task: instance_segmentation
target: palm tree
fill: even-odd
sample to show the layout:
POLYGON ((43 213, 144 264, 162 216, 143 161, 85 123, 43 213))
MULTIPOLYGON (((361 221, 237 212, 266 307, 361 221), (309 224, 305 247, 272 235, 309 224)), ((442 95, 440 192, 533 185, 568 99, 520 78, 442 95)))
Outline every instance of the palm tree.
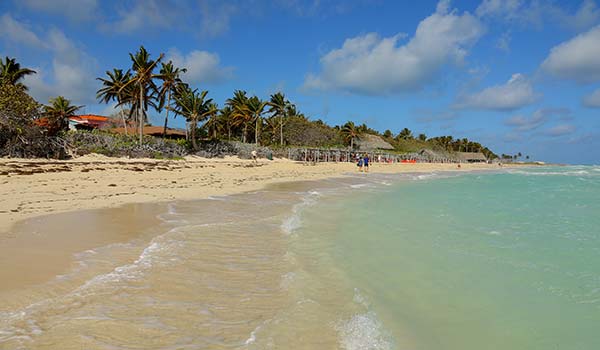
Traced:
POLYGON ((220 110, 219 117, 221 120, 227 132, 228 141, 232 140, 231 139, 231 136, 233 124, 232 115, 233 114, 232 109, 230 106, 225 106, 220 110))
POLYGON ((398 138, 406 140, 414 138, 413 137, 412 132, 407 128, 403 128, 398 135, 398 138))
POLYGON ((231 117, 234 125, 242 125, 243 127, 242 142, 246 142, 247 136, 247 128, 248 124, 252 119, 252 114, 248 108, 248 98, 245 91, 239 90, 235 90, 233 98, 227 99, 226 103, 231 109, 231 117))
POLYGON ((287 109, 289 105, 289 101, 286 100, 284 94, 280 92, 271 95, 268 104, 270 108, 268 112, 273 114, 273 117, 279 117, 280 144, 283 145, 283 127, 284 121, 283 119, 286 115, 287 109))
POLYGON ((68 117, 73 115, 78 110, 84 106, 77 106, 71 105, 71 101, 61 96, 49 99, 49 105, 44 106, 44 114, 48 120, 48 129, 50 134, 53 135, 57 132, 68 128, 68 117))
POLYGON ((199 93, 197 89, 192 90, 189 86, 181 86, 180 87, 173 96, 175 105, 174 112, 185 117, 188 123, 191 124, 191 128, 190 132, 192 144, 194 151, 198 149, 196 138, 196 130, 198 122, 202 121, 212 115, 216 114, 218 110, 216 104, 212 103, 212 99, 206 99, 207 91, 203 91, 199 93))
MULTIPOLYGON (((228 121, 222 112, 223 110, 219 110, 217 109, 214 114, 211 115, 204 125, 205 129, 206 128, 208 136, 214 139, 218 139, 220 134, 227 130, 228 125, 228 121)), ((223 109, 228 108, 227 106, 223 109)), ((216 109, 216 104, 215 107, 216 109)))
POLYGON ((11 85, 20 87, 27 91, 26 86, 20 82, 24 77, 28 75, 35 74, 36 71, 26 68, 21 68, 20 64, 16 62, 16 59, 7 57, 6 56, 4 61, 0 61, 0 85, 11 85))
POLYGON ((160 77, 152 72, 165 55, 161 53, 157 60, 151 60, 150 55, 142 45, 140 48, 135 54, 130 53, 129 55, 132 62, 132 67, 133 75, 129 81, 121 87, 120 91, 125 91, 131 87, 135 87, 132 90, 135 94, 132 100, 132 110, 136 109, 139 126, 139 139, 140 145, 143 141, 143 129, 147 114, 148 105, 158 110, 158 106, 154 103, 157 97, 158 89, 153 79, 160 77))
POLYGON ((128 69, 124 74, 122 69, 113 69, 113 71, 106 71, 107 79, 103 78, 96 78, 103 83, 103 87, 97 91, 96 97, 103 103, 108 103, 111 101, 117 101, 117 106, 121 106, 121 115, 123 122, 126 135, 128 134, 127 127, 127 123, 125 119, 125 114, 123 110, 123 105, 131 100, 131 96, 127 95, 127 91, 121 89, 131 78, 131 73, 128 69))
POLYGON ((166 113, 163 134, 163 138, 166 136, 169 111, 172 107, 171 106, 171 102, 172 92, 176 89, 178 85, 183 84, 182 80, 180 78, 180 74, 187 72, 187 68, 178 68, 173 66, 172 60, 167 63, 163 63, 158 77, 162 80, 162 82, 159 93, 160 99, 160 108, 162 109, 165 103, 165 96, 167 97, 166 106, 166 113))
POLYGON ((358 135, 357 127, 356 126, 352 121, 348 121, 341 129, 341 132, 344 137, 345 141, 350 141, 350 148, 353 149, 354 147, 354 140, 358 135))
POLYGON ((249 98, 247 102, 247 108, 251 114, 253 119, 256 121, 255 128, 255 144, 258 145, 260 128, 262 125, 262 117, 261 117, 268 102, 264 101, 254 95, 253 97, 249 98))

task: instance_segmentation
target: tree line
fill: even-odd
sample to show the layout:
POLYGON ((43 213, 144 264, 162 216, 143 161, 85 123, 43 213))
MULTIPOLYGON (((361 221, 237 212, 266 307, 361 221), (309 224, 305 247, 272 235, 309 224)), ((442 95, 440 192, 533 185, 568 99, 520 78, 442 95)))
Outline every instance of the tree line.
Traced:
MULTIPOLYGON (((128 54, 132 65, 127 69, 115 68, 106 72, 105 76, 97 78, 101 84, 96 96, 101 103, 113 103, 120 110, 117 114, 121 119, 126 133, 130 133, 127 127, 133 127, 131 131, 139 136, 138 143, 143 143, 144 128, 147 124, 149 111, 164 112, 163 137, 167 133, 170 116, 183 117, 186 122, 186 134, 192 149, 197 151, 199 139, 233 140, 270 146, 280 146, 289 145, 319 147, 349 147, 354 150, 356 140, 363 134, 379 135, 388 142, 398 151, 413 151, 419 148, 435 148, 453 152, 483 152, 489 159, 497 157, 492 151, 477 142, 466 139, 455 139, 451 136, 428 137, 422 133, 414 136, 411 130, 404 128, 395 135, 389 129, 381 133, 364 124, 358 125, 351 121, 342 125, 330 126, 321 120, 312 120, 299 111, 296 105, 289 101, 283 92, 277 92, 264 99, 257 96, 249 96, 246 91, 238 90, 220 106, 210 97, 208 91, 195 88, 181 78, 187 71, 185 67, 176 67, 171 60, 166 62, 162 53, 154 59, 142 45, 136 52, 128 54)), ((44 128, 47 135, 54 135, 68 128, 68 117, 76 113, 83 106, 75 106, 65 97, 59 96, 50 100, 48 105, 40 105, 27 95, 27 88, 22 82, 23 77, 37 72, 23 67, 13 59, 7 57, 0 63, 1 83, 4 90, 13 88, 11 100, 27 101, 28 111, 12 111, 27 114, 29 119, 36 119, 35 124, 44 128), (16 100, 14 94, 20 95, 16 100)))

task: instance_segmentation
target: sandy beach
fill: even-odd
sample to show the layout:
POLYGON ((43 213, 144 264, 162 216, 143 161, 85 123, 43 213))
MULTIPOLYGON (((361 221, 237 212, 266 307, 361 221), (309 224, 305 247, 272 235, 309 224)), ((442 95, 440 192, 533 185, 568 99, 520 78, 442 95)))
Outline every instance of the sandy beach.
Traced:
MULTIPOLYGON (((0 205, 0 232, 6 232, 15 223, 21 220, 42 215, 87 209, 108 208, 130 203, 140 203, 198 199, 257 190, 269 184, 290 181, 315 180, 338 176, 357 171, 355 163, 323 163, 309 164, 284 160, 269 161, 262 159, 257 162, 231 157, 212 159, 188 157, 184 160, 169 160, 110 158, 93 154, 66 161, 19 159, 0 159, 0 189, 3 193, 0 205)), ((459 170, 456 164, 431 164, 427 163, 409 164, 382 164, 376 163, 371 166, 371 173, 427 172, 432 171, 459 171, 497 169, 498 165, 478 164, 463 164, 459 170)))
MULTIPOLYGON (((0 348, 69 349, 105 349, 109 344, 163 348, 175 344, 215 349, 226 348, 262 349, 269 344, 288 344, 301 339, 312 339, 295 345, 297 349, 337 348, 341 339, 355 339, 332 325, 365 312, 348 285, 346 273, 328 261, 324 246, 312 246, 316 241, 308 237, 298 237, 292 232, 301 224, 300 213, 324 193, 336 193, 340 196, 364 193, 366 183, 381 183, 387 174, 455 171, 498 170, 498 165, 440 164, 373 164, 368 174, 358 172, 355 163, 324 163, 310 164, 280 160, 255 162, 234 157, 221 159, 188 158, 184 160, 120 159, 90 155, 69 161, 3 159, 0 165, 1 182, 4 198, 1 204, 0 261, 0 298, 3 302, 0 308, 0 348)), ((412 342, 412 335, 402 336, 404 346, 412 342)), ((322 226, 326 232, 339 223, 331 222, 322 226)), ((343 329, 370 329, 349 324, 343 329)), ((325 198, 336 203, 335 196, 325 198)))

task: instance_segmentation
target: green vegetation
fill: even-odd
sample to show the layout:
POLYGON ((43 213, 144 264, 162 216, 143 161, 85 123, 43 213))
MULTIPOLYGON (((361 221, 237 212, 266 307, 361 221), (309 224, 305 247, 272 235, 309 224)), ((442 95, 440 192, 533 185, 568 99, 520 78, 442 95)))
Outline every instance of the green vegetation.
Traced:
POLYGON ((20 82, 24 77, 28 75, 35 74, 35 71, 27 68, 21 68, 20 64, 16 62, 17 61, 6 56, 4 61, 0 61, 0 85, 10 85, 22 88, 22 89, 27 90, 27 87, 20 82))
POLYGON ((64 130, 68 129, 68 117, 73 115, 83 106, 75 106, 71 105, 71 101, 59 95, 58 97, 50 99, 50 104, 44 107, 44 114, 46 118, 46 128, 49 136, 53 136, 64 130))
MULTIPOLYGON (((114 68, 98 79, 102 84, 95 97, 102 103, 114 103, 122 110, 118 113, 125 128, 124 138, 116 137, 111 142, 103 135, 97 152, 109 155, 143 153, 147 156, 163 157, 165 152, 154 149, 151 153, 138 151, 146 144, 155 144, 152 138, 144 136, 143 130, 150 109, 165 113, 163 139, 166 133, 170 112, 186 119, 186 140, 173 143, 176 147, 197 152, 203 147, 216 141, 234 141, 279 149, 288 146, 354 149, 362 135, 370 134, 378 136, 391 145, 397 153, 417 152, 424 149, 448 152, 483 152, 489 159, 498 158, 493 152, 479 143, 465 138, 456 140, 451 136, 440 136, 429 138, 423 133, 417 134, 407 128, 403 128, 395 135, 390 129, 382 132, 369 128, 366 124, 358 125, 350 120, 342 125, 330 126, 320 120, 312 120, 299 111, 298 107, 287 99, 283 92, 276 92, 264 100, 257 96, 248 96, 245 90, 236 90, 221 108, 209 96, 209 92, 192 88, 180 78, 187 68, 174 66, 172 61, 164 63, 162 53, 154 60, 149 52, 142 46, 134 53, 130 53, 131 67, 127 69, 114 68), (137 140, 130 137, 127 128, 132 125, 137 129, 137 140), (132 151, 134 147, 133 141, 140 149, 132 151)), ((21 79, 35 71, 22 67, 14 60, 7 57, 0 64, 0 117, 1 134, 0 145, 28 142, 23 138, 24 130, 28 131, 30 137, 64 137, 68 126, 67 117, 75 113, 80 107, 72 105, 69 100, 61 96, 51 99, 49 106, 42 106, 28 95, 21 79)), ((78 143, 83 137, 79 136, 73 141, 76 148, 90 151, 91 147, 78 143)), ((101 140, 97 136, 86 141, 101 140)), ((177 150, 173 156, 181 156, 177 150)))

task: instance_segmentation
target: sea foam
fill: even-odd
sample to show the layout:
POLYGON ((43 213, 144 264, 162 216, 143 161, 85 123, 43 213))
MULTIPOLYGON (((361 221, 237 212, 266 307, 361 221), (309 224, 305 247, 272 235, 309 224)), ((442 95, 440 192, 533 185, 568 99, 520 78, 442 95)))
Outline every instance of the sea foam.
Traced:
POLYGON ((287 235, 291 234, 299 228, 300 228, 302 224, 301 217, 302 212, 305 208, 315 204, 322 193, 315 191, 311 191, 302 197, 301 202, 296 204, 292 208, 292 214, 283 220, 281 226, 281 230, 287 235))

